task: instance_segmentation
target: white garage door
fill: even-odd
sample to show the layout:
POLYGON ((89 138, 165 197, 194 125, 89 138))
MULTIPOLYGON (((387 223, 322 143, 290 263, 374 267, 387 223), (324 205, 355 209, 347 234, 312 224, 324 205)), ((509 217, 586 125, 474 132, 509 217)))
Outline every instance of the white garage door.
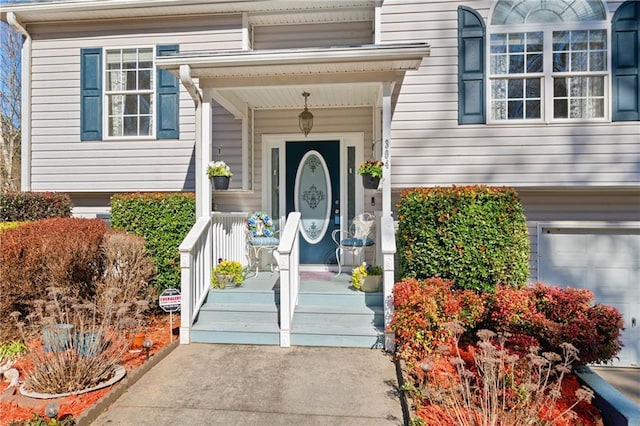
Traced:
POLYGON ((640 366, 640 228, 612 229, 584 229, 553 227, 542 227, 538 247, 539 265, 539 282, 564 287, 587 288, 595 294, 596 302, 614 306, 623 314, 625 330, 622 334, 624 347, 619 355, 619 360, 614 360, 614 366, 640 366))

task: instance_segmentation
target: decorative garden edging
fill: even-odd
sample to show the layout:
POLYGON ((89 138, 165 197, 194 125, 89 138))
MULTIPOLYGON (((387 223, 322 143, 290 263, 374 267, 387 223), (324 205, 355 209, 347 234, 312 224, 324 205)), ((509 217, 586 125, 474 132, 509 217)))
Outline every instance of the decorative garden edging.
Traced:
POLYGON ((95 404, 76 419, 76 426, 88 426, 96 420, 98 416, 108 409, 116 400, 142 377, 147 372, 161 361, 179 345, 179 340, 175 340, 167 346, 149 358, 149 360, 131 372, 118 384, 101 399, 95 404))
POLYGON ((580 366, 575 368, 575 373, 582 382, 593 390, 595 395, 593 403, 600 411, 605 425, 610 426, 640 426, 640 408, 620 392, 587 366, 580 366))

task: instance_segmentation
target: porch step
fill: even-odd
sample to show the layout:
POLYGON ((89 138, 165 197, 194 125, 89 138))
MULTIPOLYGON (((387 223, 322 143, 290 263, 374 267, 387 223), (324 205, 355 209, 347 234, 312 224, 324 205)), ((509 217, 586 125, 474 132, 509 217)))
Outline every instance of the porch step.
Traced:
MULTIPOLYGON (((350 290, 347 283, 326 282, 328 283, 302 282, 298 302, 292 323, 291 338, 291 345, 358 347, 377 347, 384 344, 384 314, 382 293, 366 293, 350 290)), ((191 331, 192 342, 211 343, 278 345, 280 337, 279 318, 279 293, 276 287, 266 286, 261 289, 253 289, 248 286, 243 288, 211 289, 205 302, 191 331)))
POLYGON ((225 289, 210 289, 207 299, 201 308, 196 321, 191 330, 191 341, 203 343, 253 344, 278 345, 280 336, 278 307, 279 303, 279 294, 271 290, 225 289))

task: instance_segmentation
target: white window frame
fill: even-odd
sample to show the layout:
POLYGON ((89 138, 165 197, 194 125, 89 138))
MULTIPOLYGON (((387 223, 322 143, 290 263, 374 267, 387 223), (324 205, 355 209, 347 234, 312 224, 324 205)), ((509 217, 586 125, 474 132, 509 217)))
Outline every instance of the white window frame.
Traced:
POLYGON ((546 24, 496 25, 488 25, 485 50, 485 62, 487 71, 485 85, 486 94, 485 101, 485 106, 487 113, 487 124, 537 124, 610 122, 612 113, 611 84, 612 57, 611 34, 611 23, 609 19, 600 21, 574 22, 557 22, 546 24), (607 43, 606 62, 606 71, 598 72, 593 71, 553 73, 553 31, 574 31, 578 30, 605 30, 607 43), (530 33, 533 32, 543 32, 543 73, 505 74, 491 74, 491 36, 495 34, 512 33, 530 33), (578 77, 583 76, 604 76, 604 118, 553 118, 554 95, 553 78, 556 76, 578 77), (537 119, 513 119, 497 120, 493 118, 492 109, 492 99, 491 82, 496 79, 507 79, 511 77, 524 79, 531 78, 541 78, 541 117, 537 119))
POLYGON ((157 106, 157 74, 155 61, 156 57, 155 46, 151 45, 137 45, 135 46, 115 46, 103 47, 103 59, 102 63, 103 87, 102 99, 103 103, 103 110, 102 115, 104 140, 155 140, 156 136, 157 106), (122 50, 127 49, 149 49, 151 52, 152 63, 151 74, 151 89, 147 91, 111 91, 107 90, 107 57, 109 51, 122 50), (109 104, 108 100, 110 95, 127 94, 133 94, 151 93, 151 115, 150 119, 151 133, 148 135, 133 135, 111 136, 109 130, 109 104))

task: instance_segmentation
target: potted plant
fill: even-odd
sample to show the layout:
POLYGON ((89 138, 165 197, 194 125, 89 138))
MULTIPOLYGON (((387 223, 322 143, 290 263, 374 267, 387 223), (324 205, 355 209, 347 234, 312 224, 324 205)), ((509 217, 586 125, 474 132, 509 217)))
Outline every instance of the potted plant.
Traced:
POLYGON ((208 164, 207 173, 209 177, 212 181, 215 189, 222 190, 228 189, 229 184, 232 174, 230 167, 223 161, 213 161, 208 164))
POLYGON ((363 186, 368 189, 377 189, 383 172, 382 168, 384 164, 383 162, 376 160, 367 160, 359 166, 358 174, 362 175, 363 179, 363 186))
POLYGON ((239 261, 221 260, 214 269, 211 279, 213 288, 218 288, 225 289, 227 284, 236 286, 240 286, 244 278, 244 269, 239 261))
POLYGON ((377 292, 381 290, 382 278, 382 267, 375 265, 369 265, 364 261, 359 267, 352 269, 351 283, 354 288, 365 292, 377 292))

